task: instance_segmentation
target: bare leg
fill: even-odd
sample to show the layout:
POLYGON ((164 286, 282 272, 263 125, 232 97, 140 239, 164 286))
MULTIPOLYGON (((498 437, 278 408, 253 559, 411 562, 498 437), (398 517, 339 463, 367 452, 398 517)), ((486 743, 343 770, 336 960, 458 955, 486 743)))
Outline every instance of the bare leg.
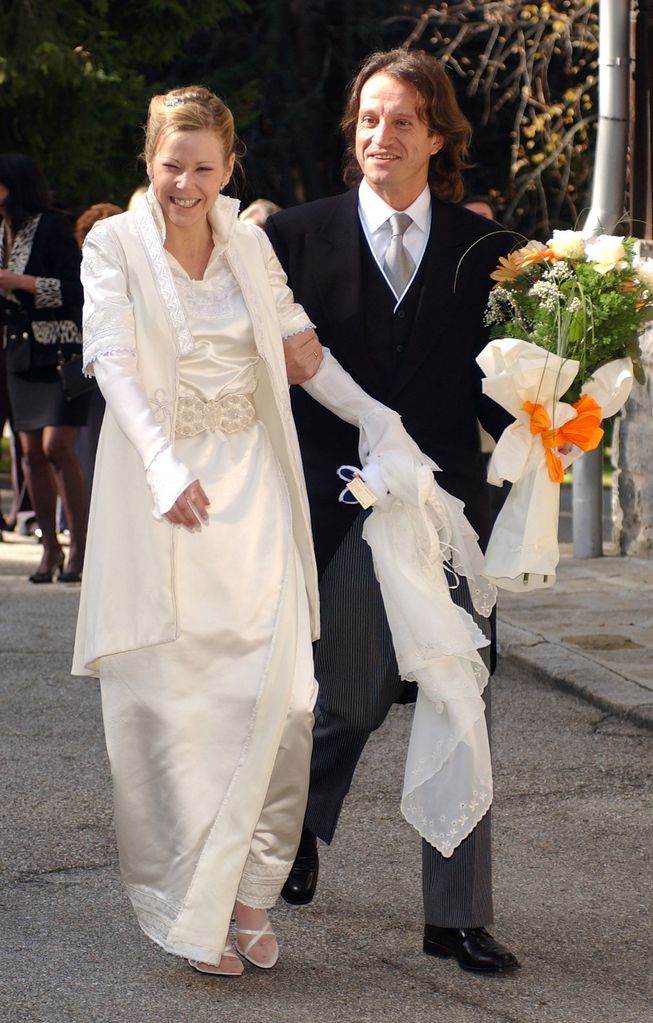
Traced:
POLYGON ((57 538, 55 521, 56 507, 56 488, 50 465, 43 448, 43 430, 21 432, 19 435, 22 452, 23 469, 33 509, 37 517, 42 532, 43 550, 42 560, 38 572, 46 572, 52 570, 59 560, 61 548, 57 538))
POLYGON ((75 452, 75 443, 78 427, 62 426, 43 428, 43 448, 53 471, 59 493, 61 497, 67 524, 70 534, 70 546, 66 571, 73 573, 80 572, 83 566, 86 538, 87 494, 86 482, 79 461, 75 452))
POLYGON ((18 434, 14 431, 10 421, 11 433, 11 470, 12 492, 12 503, 6 519, 8 526, 14 528, 18 523, 20 513, 33 513, 30 498, 23 470, 21 446, 18 434))

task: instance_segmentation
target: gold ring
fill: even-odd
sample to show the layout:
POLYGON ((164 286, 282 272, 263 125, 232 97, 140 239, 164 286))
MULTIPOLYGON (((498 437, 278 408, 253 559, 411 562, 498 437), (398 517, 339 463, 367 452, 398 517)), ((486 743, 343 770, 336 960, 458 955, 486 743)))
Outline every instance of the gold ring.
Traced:
POLYGON ((318 353, 317 351, 313 351, 313 355, 317 360, 319 357, 318 353))

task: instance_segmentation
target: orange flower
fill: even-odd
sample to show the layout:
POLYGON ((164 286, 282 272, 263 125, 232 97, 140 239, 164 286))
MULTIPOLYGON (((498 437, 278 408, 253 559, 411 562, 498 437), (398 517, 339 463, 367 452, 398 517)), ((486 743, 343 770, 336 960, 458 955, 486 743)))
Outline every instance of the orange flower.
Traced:
POLYGON ((523 259, 517 252, 513 252, 505 257, 500 257, 499 261, 499 265, 495 271, 490 274, 490 278, 500 283, 515 281, 519 276, 521 271, 523 259))
POLYGON ((545 246, 544 248, 531 249, 522 256, 522 267, 524 268, 545 261, 555 262, 563 258, 556 255, 552 249, 545 246))

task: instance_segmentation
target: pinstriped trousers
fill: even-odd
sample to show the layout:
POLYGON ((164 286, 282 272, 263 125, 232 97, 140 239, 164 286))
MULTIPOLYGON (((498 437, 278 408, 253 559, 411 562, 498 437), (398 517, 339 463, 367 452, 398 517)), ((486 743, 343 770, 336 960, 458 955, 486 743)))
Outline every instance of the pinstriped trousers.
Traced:
MULTIPOLYGON (((315 675, 320 687, 315 713, 309 797, 305 823, 309 830, 330 844, 359 759, 369 735, 383 723, 402 686, 378 582, 375 577, 370 549, 361 534, 366 513, 361 511, 332 558, 320 581, 322 634, 315 648, 315 675)), ((428 843, 422 840, 422 887, 426 924, 444 927, 479 927, 493 922, 490 835, 490 810, 470 834, 447 859, 428 843)), ((461 578, 461 585, 451 593, 456 603, 473 613, 467 583, 461 578)), ((488 621, 474 616, 480 627, 489 632, 488 621)), ((489 726, 489 688, 485 688, 486 712, 489 726)))

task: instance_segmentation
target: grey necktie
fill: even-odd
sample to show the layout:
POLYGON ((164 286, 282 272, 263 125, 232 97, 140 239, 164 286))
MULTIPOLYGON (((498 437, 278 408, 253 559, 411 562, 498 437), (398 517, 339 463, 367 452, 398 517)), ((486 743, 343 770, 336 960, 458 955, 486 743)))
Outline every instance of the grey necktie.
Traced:
POLYGON ((396 213, 389 217, 389 223, 391 227, 392 236, 384 257, 384 269, 398 298, 402 296, 415 268, 415 264, 409 253, 404 246, 404 234, 412 222, 412 218, 407 213, 396 213))

